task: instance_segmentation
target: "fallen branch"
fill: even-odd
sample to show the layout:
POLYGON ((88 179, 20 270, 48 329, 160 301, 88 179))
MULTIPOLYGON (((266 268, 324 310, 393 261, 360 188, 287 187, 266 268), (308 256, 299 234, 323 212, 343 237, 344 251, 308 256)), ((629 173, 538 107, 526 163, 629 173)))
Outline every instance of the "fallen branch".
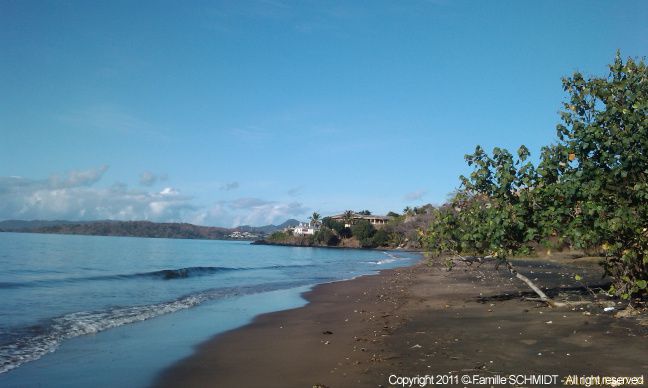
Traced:
POLYGON ((533 300, 545 303, 551 307, 572 307, 583 304, 588 304, 591 302, 559 302, 554 300, 548 296, 532 281, 527 277, 519 273, 509 260, 490 255, 481 257, 477 256, 466 256, 466 257, 456 254, 457 261, 458 260, 465 263, 470 266, 475 263, 479 263, 478 267, 488 260, 496 260, 496 271, 501 264, 505 264, 508 271, 514 276, 526 284, 532 291, 540 297, 533 300))
POLYGON ((540 297, 541 301, 551 304, 554 301, 546 295, 539 287, 528 278, 518 272, 508 260, 504 259, 499 259, 504 261, 510 273, 522 281, 526 284, 540 297))

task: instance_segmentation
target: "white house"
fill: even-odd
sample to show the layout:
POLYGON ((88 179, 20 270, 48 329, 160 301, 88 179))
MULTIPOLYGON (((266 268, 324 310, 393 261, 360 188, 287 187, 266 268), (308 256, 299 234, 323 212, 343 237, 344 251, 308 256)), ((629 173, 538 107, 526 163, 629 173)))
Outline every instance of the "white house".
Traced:
POLYGON ((313 224, 300 223, 299 225, 294 228, 293 233, 294 236, 311 235, 315 234, 316 232, 320 230, 320 229, 319 225, 313 224))

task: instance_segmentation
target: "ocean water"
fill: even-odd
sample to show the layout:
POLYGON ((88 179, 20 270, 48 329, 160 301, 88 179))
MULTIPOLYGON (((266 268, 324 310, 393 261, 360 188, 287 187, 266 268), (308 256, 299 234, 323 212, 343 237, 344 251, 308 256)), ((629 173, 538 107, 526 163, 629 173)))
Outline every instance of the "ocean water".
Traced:
POLYGON ((195 346, 216 334, 246 324, 257 314, 298 307, 306 303, 299 295, 317 284, 351 278, 384 269, 408 265, 420 259, 415 253, 251 245, 247 242, 5 233, 0 233, 0 386, 89 386, 147 386, 160 371, 190 354, 195 346))

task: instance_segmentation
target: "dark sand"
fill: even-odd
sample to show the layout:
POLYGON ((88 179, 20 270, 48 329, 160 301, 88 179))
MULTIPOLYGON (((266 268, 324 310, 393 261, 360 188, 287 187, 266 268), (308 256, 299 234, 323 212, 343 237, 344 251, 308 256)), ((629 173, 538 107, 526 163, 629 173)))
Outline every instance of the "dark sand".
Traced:
MULTIPOLYGON (((155 385, 165 387, 310 387, 320 385, 330 387, 368 387, 389 386, 388 375, 408 376, 442 374, 490 376, 516 374, 556 374, 563 378, 568 375, 635 376, 648 375, 648 329, 638 317, 618 318, 612 317, 622 306, 617 304, 614 312, 603 312, 604 303, 584 307, 553 309, 537 303, 522 300, 519 292, 528 290, 503 270, 496 271, 492 265, 485 264, 477 270, 462 264, 449 273, 441 267, 420 264, 407 268, 385 271, 378 275, 318 286, 304 295, 310 303, 304 307, 260 316, 247 326, 220 335, 200 346, 194 355, 180 362, 160 375, 155 385)), ((567 288, 577 286, 572 274, 581 273, 589 284, 600 283, 600 268, 590 264, 569 265, 543 262, 518 262, 519 270, 548 288, 567 288)), ((586 295, 573 292, 566 294, 571 299, 588 299, 586 295)), ((486 385, 460 384, 459 386, 492 386, 486 385)))

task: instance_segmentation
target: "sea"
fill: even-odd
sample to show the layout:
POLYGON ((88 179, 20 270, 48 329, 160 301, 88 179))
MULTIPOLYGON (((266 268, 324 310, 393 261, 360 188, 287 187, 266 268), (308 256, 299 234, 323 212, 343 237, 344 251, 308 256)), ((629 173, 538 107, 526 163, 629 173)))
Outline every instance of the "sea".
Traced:
POLYGON ((253 245, 246 241, 195 240, 13 233, 0 233, 0 387, 7 387, 111 387, 115 386, 148 387, 161 371, 193 353, 196 346, 217 334, 249 323, 256 315, 303 306, 306 302, 300 295, 318 284, 348 279, 385 269, 409 265, 421 259, 417 253, 389 251, 253 245))

